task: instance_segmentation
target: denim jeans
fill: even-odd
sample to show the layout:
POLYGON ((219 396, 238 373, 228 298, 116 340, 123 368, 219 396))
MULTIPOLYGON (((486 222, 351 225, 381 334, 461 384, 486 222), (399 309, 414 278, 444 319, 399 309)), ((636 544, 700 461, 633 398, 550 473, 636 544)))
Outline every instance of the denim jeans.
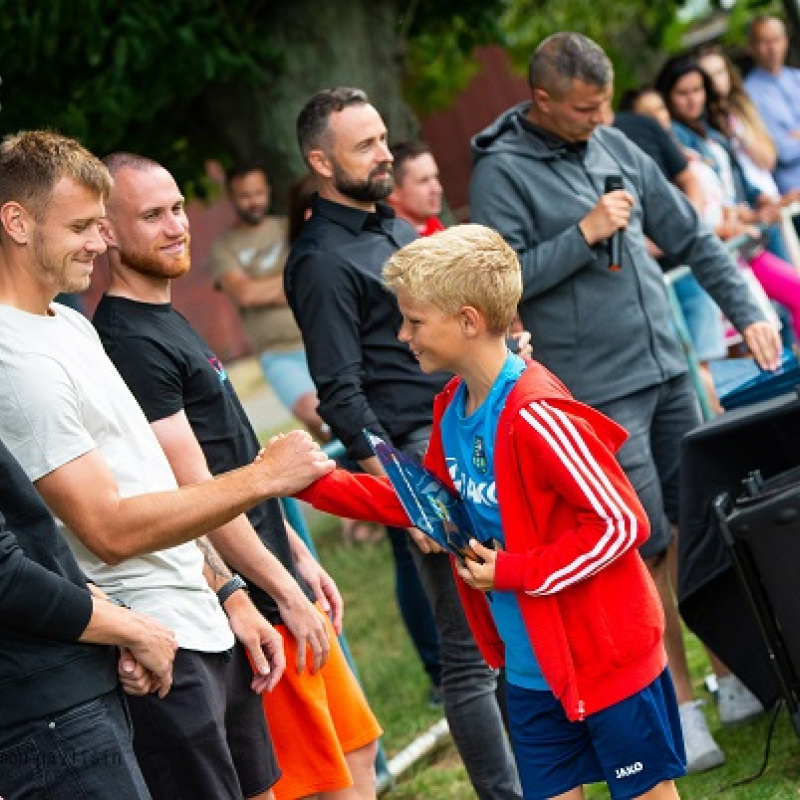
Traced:
MULTIPOLYGON (((439 637, 428 597, 422 585, 410 549, 418 549, 409 539, 407 529, 387 527, 387 532, 392 550, 395 578, 395 595, 402 620, 433 686, 441 686, 441 662, 439 637)), ((358 463, 347 458, 343 457, 336 460, 339 466, 352 472, 361 472, 358 463)))
POLYGON ((395 573, 395 589, 397 602, 403 621, 432 684, 437 687, 441 685, 442 675, 440 641, 429 600, 421 583, 411 550, 417 547, 410 540, 407 529, 388 527, 387 531, 392 550, 395 573))
POLYGON ((616 455, 619 463, 636 492, 647 514, 650 524, 650 538, 638 549, 644 559, 654 558, 667 550, 673 538, 671 523, 677 523, 679 511, 681 448, 683 437, 701 422, 697 397, 689 375, 684 373, 674 378, 624 397, 596 405, 595 408, 625 428, 629 436, 616 455))
MULTIPOLYGON (((430 603, 439 634, 445 714, 452 736, 479 800, 520 800, 522 795, 515 764, 496 695, 496 675, 484 662, 469 628, 458 594, 449 558, 446 553, 424 554, 411 542, 409 548, 430 603)), ((423 456, 427 438, 405 443, 400 449, 419 459, 423 456)))
POLYGON ((132 750, 132 730, 125 702, 119 689, 107 694, 54 715, 0 730, 0 796, 6 800, 79 800, 83 798, 118 800, 150 800, 150 796, 132 750))

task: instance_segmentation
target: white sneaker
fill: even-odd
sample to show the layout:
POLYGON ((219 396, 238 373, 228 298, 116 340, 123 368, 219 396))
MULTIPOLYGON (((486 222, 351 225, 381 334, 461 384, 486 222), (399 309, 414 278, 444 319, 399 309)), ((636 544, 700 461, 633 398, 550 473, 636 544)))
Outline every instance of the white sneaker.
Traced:
POLYGON ((725 761, 725 756, 711 735, 701 706, 703 701, 696 700, 679 705, 680 718, 687 758, 687 770, 690 774, 705 771, 722 765, 725 761))
POLYGON ((718 679, 718 706, 720 721, 725 725, 740 723, 752 719, 765 711, 764 707, 758 699, 744 684, 737 676, 732 674, 718 679))

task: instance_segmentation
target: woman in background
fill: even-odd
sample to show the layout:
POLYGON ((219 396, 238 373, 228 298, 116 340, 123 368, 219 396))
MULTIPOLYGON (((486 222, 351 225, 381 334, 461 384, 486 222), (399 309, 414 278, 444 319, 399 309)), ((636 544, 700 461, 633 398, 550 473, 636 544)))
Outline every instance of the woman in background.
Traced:
POLYGON ((672 119, 672 128, 679 142, 692 151, 713 170, 721 183, 725 212, 739 223, 768 225, 768 249, 748 259, 748 263, 769 297, 785 306, 792 316, 792 326, 796 337, 800 336, 800 275, 788 261, 784 242, 780 230, 775 224, 780 215, 778 203, 749 182, 732 148, 728 115, 713 86, 711 79, 693 56, 683 55, 672 58, 664 65, 656 81, 656 88, 661 95, 672 119))
POLYGON ((785 204, 797 198, 797 191, 783 199, 772 175, 777 161, 777 149, 755 105, 745 89, 739 70, 716 44, 698 50, 698 61, 703 70, 707 73, 719 98, 721 112, 727 114, 731 144, 747 179, 764 194, 785 204))

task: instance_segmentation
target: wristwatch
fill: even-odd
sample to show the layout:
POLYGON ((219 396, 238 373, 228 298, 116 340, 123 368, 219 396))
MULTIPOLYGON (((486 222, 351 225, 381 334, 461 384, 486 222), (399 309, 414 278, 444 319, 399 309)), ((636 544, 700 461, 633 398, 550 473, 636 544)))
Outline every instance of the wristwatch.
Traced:
POLYGON ((232 594, 241 589, 247 591, 247 585, 243 578, 237 574, 233 574, 231 578, 217 591, 217 597, 221 606, 229 599, 232 594))

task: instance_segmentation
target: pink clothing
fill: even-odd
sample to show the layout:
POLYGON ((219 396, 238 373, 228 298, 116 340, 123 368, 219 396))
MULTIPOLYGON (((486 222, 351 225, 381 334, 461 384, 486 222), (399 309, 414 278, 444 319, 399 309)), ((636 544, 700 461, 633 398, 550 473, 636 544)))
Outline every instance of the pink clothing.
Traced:
POLYGON ((749 265, 768 296, 785 306, 791 314, 792 320, 792 326, 796 337, 800 340, 800 274, 789 264, 769 251, 765 251, 750 261, 749 265))

